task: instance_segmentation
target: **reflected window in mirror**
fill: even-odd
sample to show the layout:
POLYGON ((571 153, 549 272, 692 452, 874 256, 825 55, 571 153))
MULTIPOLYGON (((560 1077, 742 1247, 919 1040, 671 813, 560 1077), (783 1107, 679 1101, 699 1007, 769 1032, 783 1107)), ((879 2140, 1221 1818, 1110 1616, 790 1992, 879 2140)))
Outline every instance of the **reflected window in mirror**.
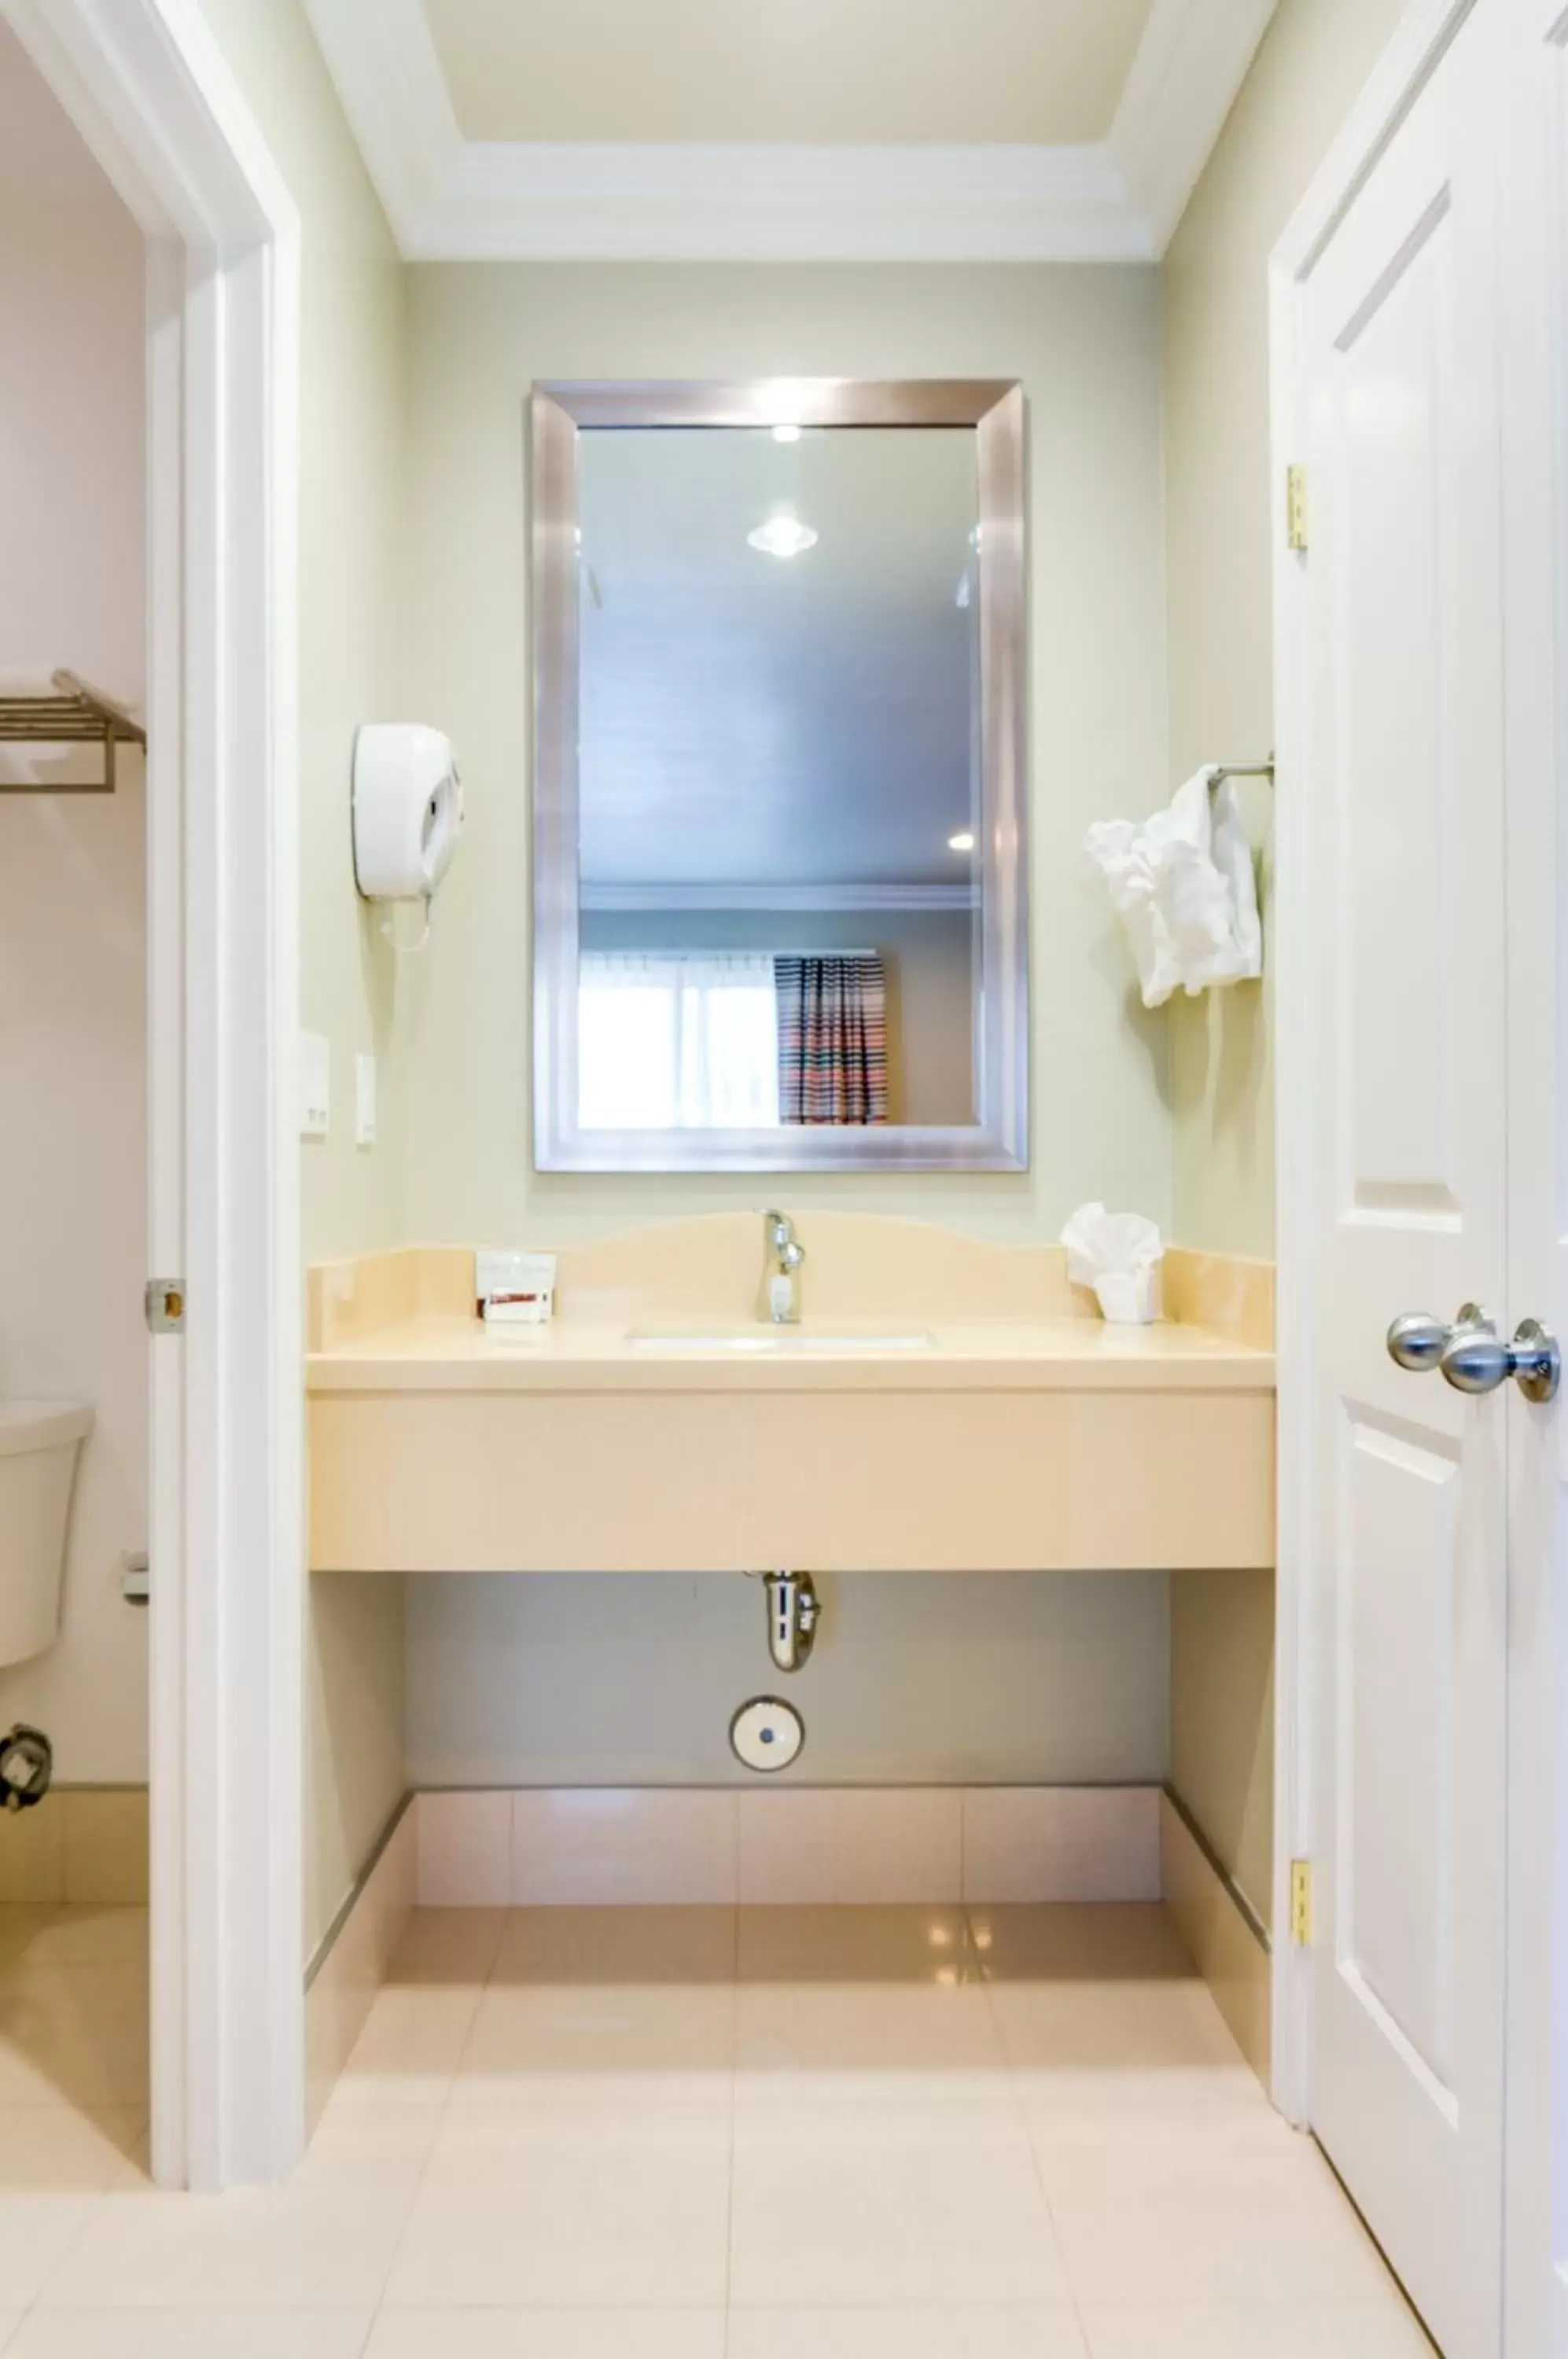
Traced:
POLYGON ((1024 1159, 1026 994, 1021 857, 1021 403, 1015 387, 859 387, 795 388, 798 417, 757 422, 735 408, 758 389, 662 387, 611 387, 547 388, 535 395, 536 796, 536 1158, 543 1168, 841 1168, 869 1164, 1015 1166, 1024 1159))

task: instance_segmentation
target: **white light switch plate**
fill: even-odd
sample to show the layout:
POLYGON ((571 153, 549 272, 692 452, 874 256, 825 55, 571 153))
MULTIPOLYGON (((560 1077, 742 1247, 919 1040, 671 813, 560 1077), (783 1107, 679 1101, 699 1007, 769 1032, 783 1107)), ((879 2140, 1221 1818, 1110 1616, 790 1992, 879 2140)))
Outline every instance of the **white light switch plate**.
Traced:
POLYGON ((361 1052, 355 1058, 355 1143, 359 1148, 367 1148, 375 1144, 376 1133, 376 1061, 374 1054, 361 1052))
POLYGON ((299 1047, 300 1096, 300 1133, 304 1138, 323 1139, 328 1136, 330 1122, 330 1043, 326 1036, 301 1031, 299 1047))

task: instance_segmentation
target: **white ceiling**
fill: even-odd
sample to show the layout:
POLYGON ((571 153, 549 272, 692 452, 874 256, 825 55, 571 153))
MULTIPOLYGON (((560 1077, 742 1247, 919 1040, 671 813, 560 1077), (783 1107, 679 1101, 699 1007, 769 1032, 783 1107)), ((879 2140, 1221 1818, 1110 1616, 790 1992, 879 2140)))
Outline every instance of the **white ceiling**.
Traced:
POLYGON ((426 11, 461 129, 469 139, 492 141, 1083 142, 1107 136, 1152 0, 425 0, 426 11))
POLYGON ((779 446, 765 429, 584 430, 578 444, 583 551, 603 602, 582 601, 581 870, 592 901, 605 885, 654 902, 668 886, 968 886, 971 864, 946 840, 970 823, 971 670, 976 608, 955 605, 978 507, 973 430, 835 429, 779 446), (746 534, 780 507, 819 530, 817 546, 785 561, 752 549, 746 534))
POLYGON ((1161 255, 1271 16, 1277 0, 303 0, 403 253, 415 259, 534 258, 1149 261, 1161 255))

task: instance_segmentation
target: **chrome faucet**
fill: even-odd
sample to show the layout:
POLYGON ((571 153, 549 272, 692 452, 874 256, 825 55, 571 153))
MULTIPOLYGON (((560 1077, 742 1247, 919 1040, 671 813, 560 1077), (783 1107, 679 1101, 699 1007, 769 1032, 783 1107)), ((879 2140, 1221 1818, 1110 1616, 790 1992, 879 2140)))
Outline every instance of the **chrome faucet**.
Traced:
POLYGON ((799 1274, 806 1256, 788 1216, 771 1209, 765 1213, 765 1259, 759 1302, 759 1316, 773 1324, 800 1323, 801 1283, 799 1274))

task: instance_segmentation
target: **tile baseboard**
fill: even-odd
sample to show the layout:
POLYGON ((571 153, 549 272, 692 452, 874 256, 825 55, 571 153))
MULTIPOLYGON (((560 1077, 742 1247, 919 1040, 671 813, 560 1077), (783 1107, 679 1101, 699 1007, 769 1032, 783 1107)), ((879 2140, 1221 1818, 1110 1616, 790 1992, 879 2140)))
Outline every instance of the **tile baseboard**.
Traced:
POLYGON ((1167 1793, 1160 1800, 1160 1843, 1163 1897, 1178 1930, 1240 2049, 1267 2091, 1270 2074, 1271 1984, 1269 1951, 1266 1943, 1188 1824, 1181 1808, 1167 1793))
POLYGON ((1247 2062, 1269 2086, 1270 1986, 1269 1950, 1166 1792, 1154 1785, 1124 1787, 441 1789, 407 1796, 352 1899, 313 1962, 307 1995, 308 2115, 312 2128, 366 2020, 416 1906, 443 1907, 1086 1902, 1165 1902, 1247 2062))
POLYGON ((55 1786, 31 1810, 0 1813, 0 1905, 145 1907, 148 1899, 148 1794, 146 1786, 55 1786))
POLYGON ((305 2014, 307 2133, 313 2132, 333 2086, 368 2019, 371 2007, 407 1932, 416 1901, 416 1814, 407 1795, 388 1822, 359 1883, 313 1958, 307 1974, 305 2014))
POLYGON ((415 1798, 418 1902, 423 1906, 958 1903, 964 1901, 1152 1901, 1160 1898, 1160 1788, 574 1788, 423 1791, 415 1798))

